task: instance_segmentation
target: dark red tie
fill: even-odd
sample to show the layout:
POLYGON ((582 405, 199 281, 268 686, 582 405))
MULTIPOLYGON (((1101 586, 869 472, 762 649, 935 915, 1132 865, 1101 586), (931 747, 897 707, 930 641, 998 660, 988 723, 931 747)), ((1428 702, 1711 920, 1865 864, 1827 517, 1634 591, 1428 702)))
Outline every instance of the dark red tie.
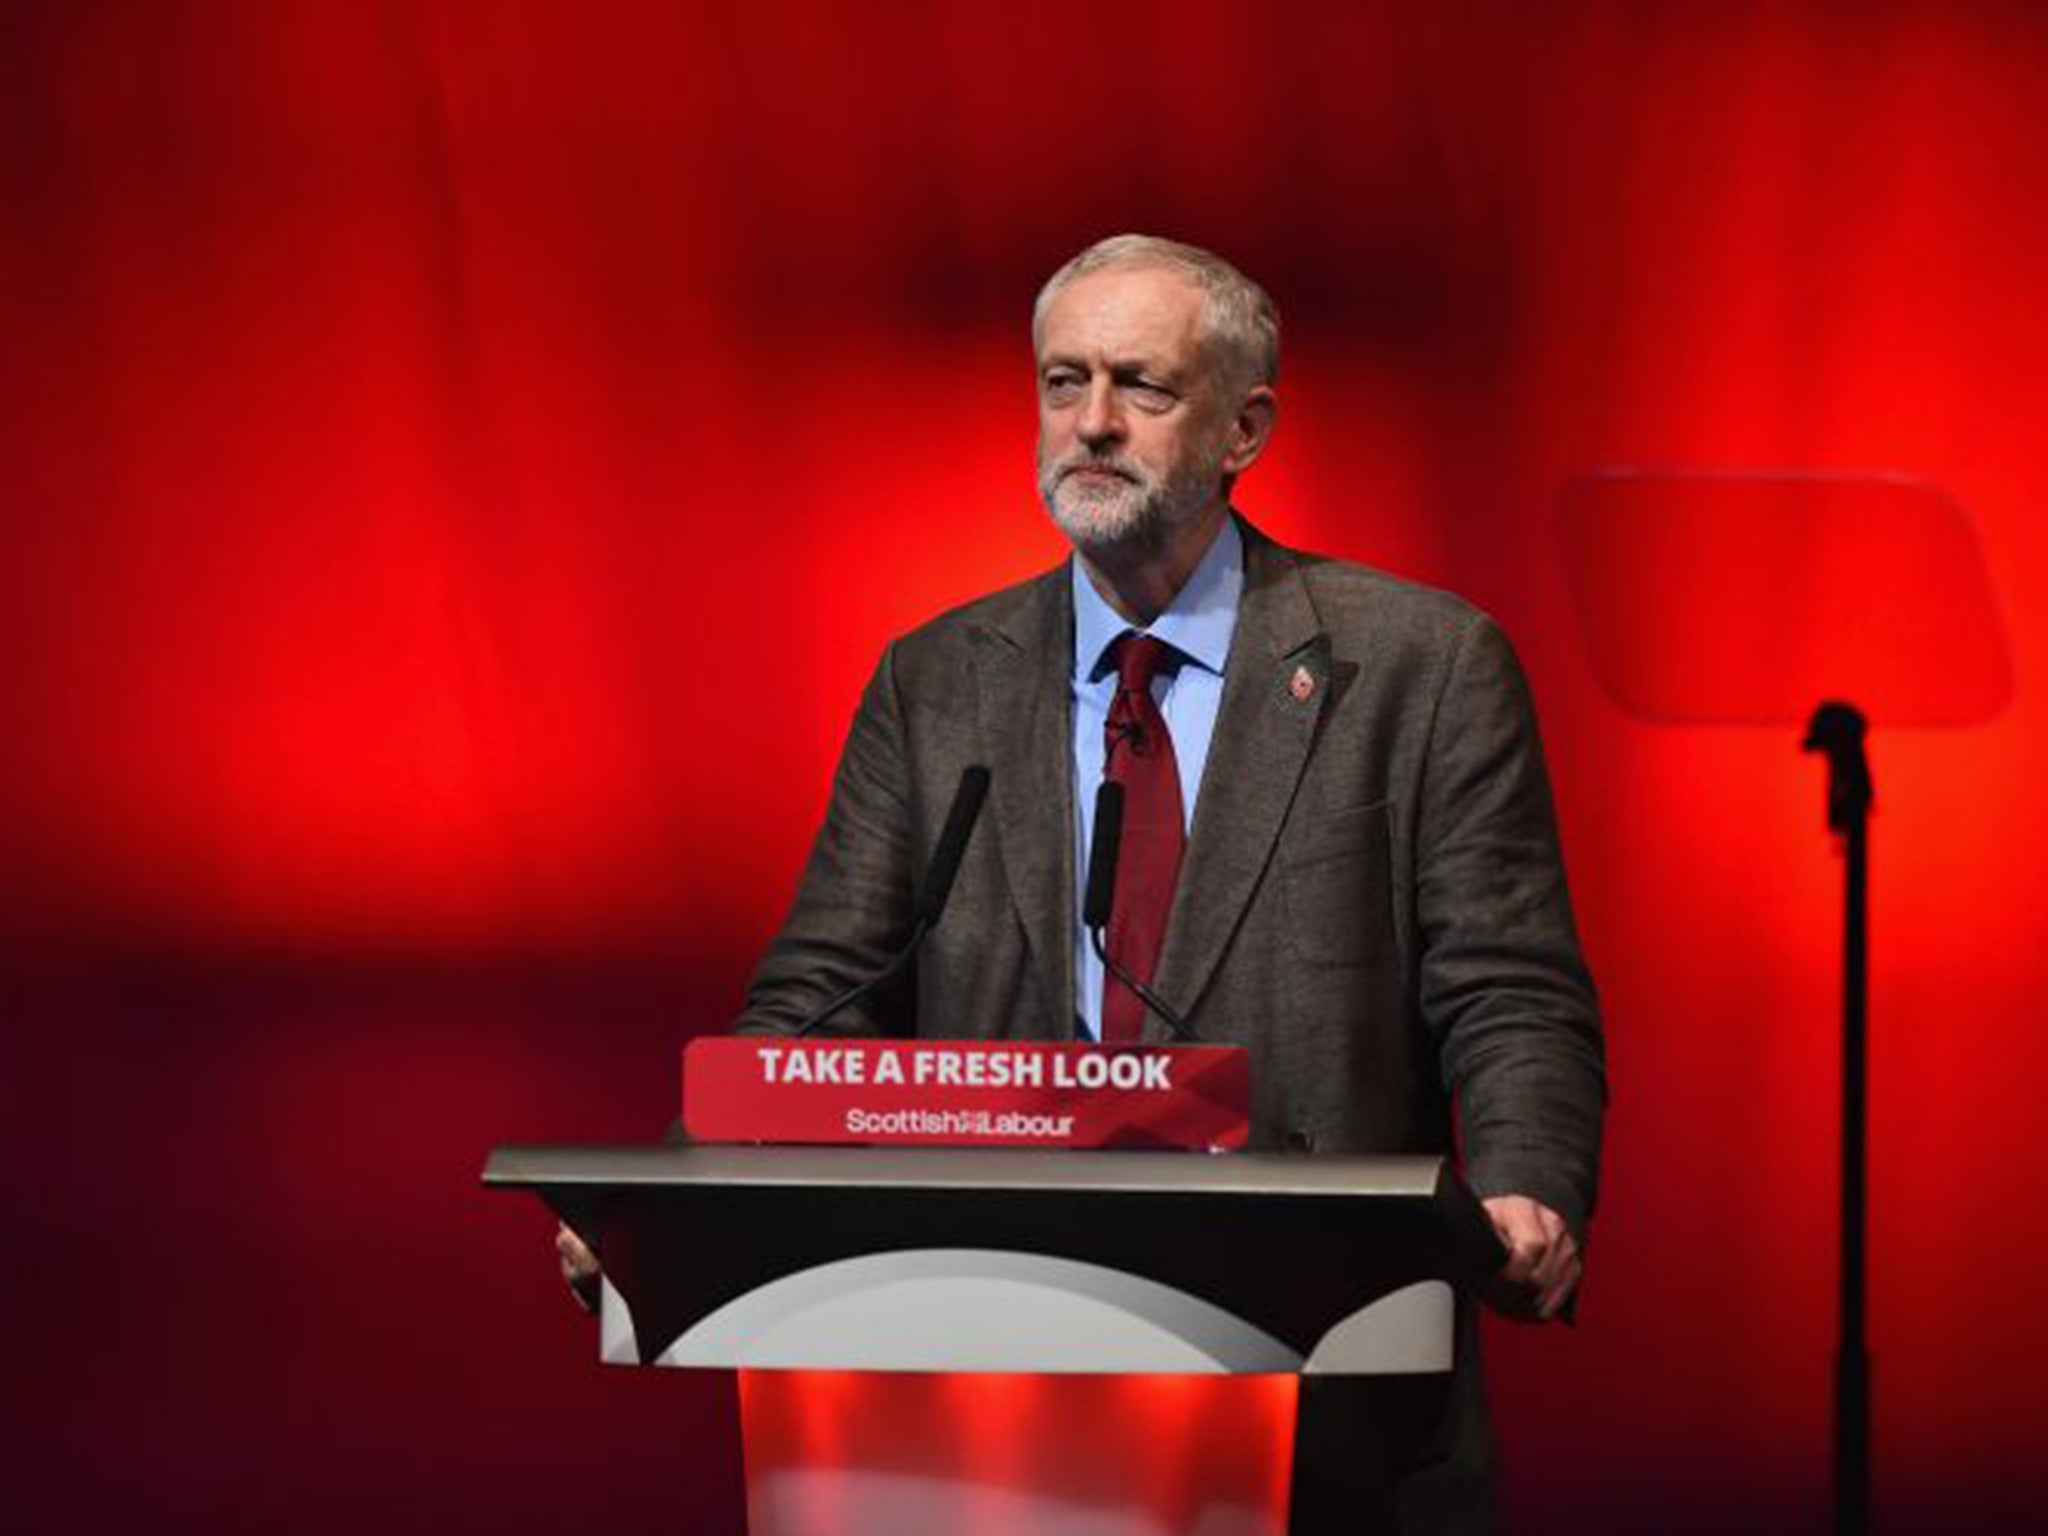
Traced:
MULTIPOLYGON (((1154 976, 1174 895, 1185 838, 1181 792, 1172 740, 1151 691, 1152 681, 1173 650, 1153 636, 1126 633, 1112 650, 1120 681, 1105 724, 1105 777, 1125 786, 1123 824, 1112 913, 1105 944, 1110 957, 1148 986, 1154 976)), ((1146 1009, 1140 996, 1106 972, 1102 1016, 1104 1041, 1131 1041, 1141 1037, 1146 1009)))

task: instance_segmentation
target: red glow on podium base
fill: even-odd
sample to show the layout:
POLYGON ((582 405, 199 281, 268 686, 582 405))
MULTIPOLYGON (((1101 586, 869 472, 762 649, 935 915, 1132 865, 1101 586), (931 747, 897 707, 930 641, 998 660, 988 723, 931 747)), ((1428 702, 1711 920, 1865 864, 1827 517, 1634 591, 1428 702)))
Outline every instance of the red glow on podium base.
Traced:
POLYGON ((906 1530, 971 1531, 977 1536, 1042 1536, 1049 1530, 1087 1531, 1092 1536, 1283 1536, 1286 1527, 1298 1383, 1294 1376, 945 1375, 882 1373, 746 1371, 739 1374, 751 1536, 902 1536, 906 1530))

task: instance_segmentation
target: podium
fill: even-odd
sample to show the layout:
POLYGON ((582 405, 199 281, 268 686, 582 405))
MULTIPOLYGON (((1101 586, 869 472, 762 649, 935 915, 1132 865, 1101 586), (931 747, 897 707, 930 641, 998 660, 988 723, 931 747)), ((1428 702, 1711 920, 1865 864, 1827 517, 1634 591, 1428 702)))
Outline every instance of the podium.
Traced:
POLYGON ((534 1192, 602 1254, 601 1355, 612 1364, 739 1370, 753 1536, 897 1536, 964 1529, 1084 1536, 1277 1536, 1284 1526, 1295 1381, 1305 1375, 1406 1378, 1451 1370, 1460 1293, 1484 1285, 1503 1258, 1484 1212, 1442 1158, 911 1148, 670 1145, 649 1147, 500 1147, 487 1162, 486 1185, 534 1192))

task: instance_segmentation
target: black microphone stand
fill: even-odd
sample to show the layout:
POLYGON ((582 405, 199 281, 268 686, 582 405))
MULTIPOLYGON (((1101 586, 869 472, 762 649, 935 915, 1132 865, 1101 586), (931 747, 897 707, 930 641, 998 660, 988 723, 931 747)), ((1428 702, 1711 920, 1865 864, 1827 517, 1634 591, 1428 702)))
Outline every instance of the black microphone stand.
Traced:
POLYGON ((1866 1319, 1867 1267, 1867 1140, 1868 824, 1873 788, 1865 747, 1867 720, 1850 704, 1829 700, 1813 713, 1802 750, 1824 752, 1829 762, 1827 826, 1844 839, 1845 905, 1843 987, 1843 1087, 1841 1132, 1840 1327, 1835 1382, 1834 1467, 1835 1529, 1839 1536, 1865 1536, 1870 1520, 1871 1388, 1866 1319))
POLYGON ((904 968, 942 916, 963 857, 992 781, 988 768, 975 763, 964 769, 922 881, 912 899, 913 926, 905 942, 878 973, 841 991, 790 1032, 796 1038, 808 1037, 837 1013, 889 983, 904 968))
POLYGON ((1109 954, 1105 936, 1112 916, 1120 849, 1125 790, 1121 781, 1105 778, 1098 788, 1093 833, 1083 905, 1083 923, 1094 950, 1107 974, 1131 990, 1155 1016, 1164 1022, 1175 1040, 1190 1044, 1194 1038, 1185 1020, 1149 987, 1109 954))

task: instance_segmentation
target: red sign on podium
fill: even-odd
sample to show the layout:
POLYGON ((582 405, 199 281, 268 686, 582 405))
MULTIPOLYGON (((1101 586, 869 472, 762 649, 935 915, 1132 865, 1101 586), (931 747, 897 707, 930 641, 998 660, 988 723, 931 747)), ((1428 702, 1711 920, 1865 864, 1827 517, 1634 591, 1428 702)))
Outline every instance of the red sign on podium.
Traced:
POLYGON ((1109 1045, 1006 1041, 894 1040, 739 1036, 698 1038, 689 1043, 683 1057, 683 1126, 698 1141, 824 1144, 1182 1149, 1216 1151, 1244 1146, 1249 1126, 1249 1065, 1243 1047, 1215 1045, 1109 1045))

